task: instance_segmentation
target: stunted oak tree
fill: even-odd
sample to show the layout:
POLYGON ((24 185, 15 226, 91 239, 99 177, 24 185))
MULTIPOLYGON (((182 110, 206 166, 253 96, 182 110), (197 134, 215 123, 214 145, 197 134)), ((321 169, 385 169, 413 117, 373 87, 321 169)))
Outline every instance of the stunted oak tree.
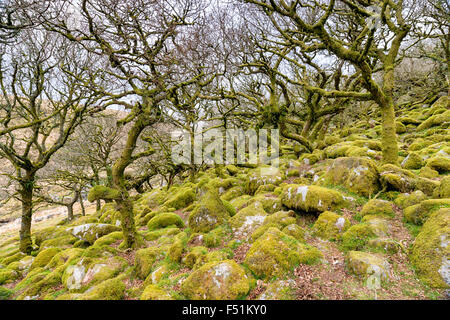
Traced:
POLYGON ((127 115, 117 123, 129 125, 125 145, 119 157, 112 166, 112 187, 99 186, 92 189, 89 196, 89 200, 105 199, 114 200, 121 215, 124 241, 121 246, 127 248, 138 247, 140 243, 134 220, 132 203, 128 189, 125 171, 136 160, 151 155, 154 151, 151 147, 137 151, 136 147, 145 129, 151 125, 162 121, 162 103, 170 100, 174 92, 202 80, 205 72, 202 68, 189 66, 179 53, 188 51, 190 39, 186 35, 191 31, 191 27, 200 21, 205 4, 200 1, 158 1, 140 0, 132 2, 124 0, 83 0, 78 4, 73 4, 69 1, 62 1, 53 4, 52 9, 62 12, 68 12, 70 8, 75 8, 76 16, 76 24, 66 15, 61 15, 60 18, 46 23, 47 27, 84 46, 87 50, 105 58, 110 65, 105 71, 123 85, 113 91, 102 92, 109 100, 108 105, 119 105, 125 108, 127 115))
POLYGON ((47 166, 55 152, 63 147, 70 135, 89 113, 97 98, 96 91, 80 85, 79 80, 88 77, 92 80, 96 77, 89 72, 90 59, 85 55, 81 55, 62 38, 39 29, 28 29, 22 31, 14 43, 3 45, 0 54, 0 83, 1 87, 0 108, 0 158, 7 160, 13 169, 7 176, 16 183, 17 199, 22 203, 22 219, 20 233, 20 251, 30 253, 32 249, 31 226, 34 194, 38 171, 47 166))
MULTIPOLYGON (((382 118, 382 143, 383 161, 387 163, 398 163, 398 145, 396 133, 395 108, 393 97, 395 74, 395 67, 398 62, 401 45, 411 28, 410 21, 404 16, 409 13, 408 1, 382 0, 369 1, 353 0, 308 1, 260 0, 244 0, 262 11, 277 30, 277 36, 284 40, 280 43, 283 47, 296 46, 303 51, 320 52, 329 59, 342 60, 352 65, 355 70, 360 73, 363 88, 370 94, 370 98, 378 104, 382 118), (382 81, 377 81, 378 75, 382 81)), ((337 90, 335 94, 339 94, 341 90, 337 90)))

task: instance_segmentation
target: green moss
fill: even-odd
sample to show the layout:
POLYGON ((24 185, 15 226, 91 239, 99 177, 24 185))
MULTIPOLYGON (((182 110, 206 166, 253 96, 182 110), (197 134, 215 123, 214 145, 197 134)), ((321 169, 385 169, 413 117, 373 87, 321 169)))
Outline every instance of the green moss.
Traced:
POLYGON ((302 242, 304 241, 305 237, 306 231, 298 225, 296 224, 292 224, 288 225, 282 229, 282 232, 302 242))
POLYGON ((242 209, 233 217, 229 219, 229 223, 235 234, 235 236, 242 237, 247 237, 251 235, 255 229, 261 226, 268 214, 264 210, 262 204, 259 202, 255 202, 250 205, 242 209))
POLYGON ((94 246, 100 246, 109 245, 114 243, 120 240, 123 240, 123 234, 121 231, 117 231, 106 235, 99 238, 94 242, 94 246))
POLYGON ((351 158, 341 158, 334 160, 332 164, 327 171, 324 177, 324 184, 341 185, 351 192, 367 197, 378 192, 380 189, 378 170, 374 161, 362 158, 349 157, 351 158))
POLYGON ((450 288, 450 280, 445 270, 448 270, 448 258, 450 255, 450 246, 448 246, 448 236, 450 233, 450 208, 443 208, 432 214, 424 225, 421 231, 415 240, 411 249, 410 260, 413 264, 419 277, 428 285, 435 288, 450 288))
POLYGON ((372 215, 378 215, 388 217, 394 217, 395 215, 391 202, 384 200, 376 199, 372 199, 364 205, 360 213, 361 216, 372 215))
POLYGON ((426 166, 422 168, 421 169, 419 172, 419 176, 426 178, 431 179, 435 178, 439 176, 439 172, 430 168, 431 167, 426 166))
POLYGON ((119 190, 100 185, 97 185, 90 189, 88 196, 88 201, 93 202, 97 200, 113 200, 118 199, 122 196, 119 190))
POLYGON ((360 223, 362 224, 357 224, 350 227, 342 236, 342 246, 344 250, 359 250, 364 248, 370 239, 375 238, 377 236, 374 231, 373 227, 368 223, 360 223))
POLYGON ((283 181, 284 177, 280 170, 274 167, 266 166, 261 166, 255 169, 248 175, 248 179, 244 187, 244 192, 250 195, 254 195, 256 191, 260 186, 267 185, 279 185, 283 181))
POLYGON ((62 250, 60 248, 52 247, 41 251, 35 258, 32 264, 31 265, 30 270, 32 270, 39 267, 45 267, 57 253, 58 253, 62 250))
POLYGON ((289 208, 289 209, 300 210, 307 212, 322 212, 330 210, 336 210, 345 206, 346 202, 342 194, 334 190, 329 189, 317 186, 295 185, 288 185, 283 189, 282 200, 282 204, 289 208))
POLYGON ((265 233, 254 242, 247 254, 244 262, 257 277, 262 278, 269 279, 275 276, 280 276, 288 272, 301 263, 307 263, 309 264, 317 262, 323 255, 315 248, 303 244, 294 238, 287 235, 275 228, 269 228, 265 233))
POLYGON ((0 286, 0 301, 3 300, 7 300, 13 295, 13 291, 11 290, 0 286))
POLYGON ((304 153, 299 159, 299 161, 305 164, 309 165, 313 165, 319 161, 320 160, 318 156, 315 154, 308 154, 304 153))
POLYGON ((423 167, 424 165, 424 161, 422 157, 416 153, 414 152, 412 152, 408 154, 408 155, 403 161, 401 164, 403 168, 410 170, 417 170, 423 167))
POLYGON ((208 252, 206 255, 206 262, 212 262, 221 261, 225 260, 230 259, 234 256, 234 254, 232 250, 228 248, 224 248, 224 249, 208 252))
POLYGON ((400 251, 400 250, 404 250, 403 246, 398 242, 394 240, 390 239, 386 239, 376 238, 377 239, 372 239, 367 243, 367 247, 372 251, 386 253, 394 254, 400 251))
POLYGON ((52 247, 67 248, 72 246, 78 239, 75 237, 71 235, 67 235, 55 238, 46 240, 42 242, 40 246, 40 250, 52 247))
POLYGON ((177 234, 181 232, 182 231, 178 228, 174 226, 170 227, 170 226, 166 228, 148 232, 143 234, 144 238, 148 241, 153 241, 163 237, 169 237, 177 234))
POLYGON ((164 251, 160 248, 155 248, 151 247, 149 248, 141 249, 136 251, 135 256, 135 270, 136 274, 139 278, 144 279, 149 275, 156 261, 164 259, 165 255, 164 251))
POLYGON ((441 208, 446 208, 450 207, 450 199, 434 199, 428 200, 423 201, 419 204, 405 208, 404 211, 405 222, 413 223, 417 225, 421 225, 425 223, 425 222, 431 214, 441 208))
POLYGON ((164 201, 164 205, 168 208, 174 208, 178 210, 186 207, 194 201, 195 201, 195 195, 194 190, 190 187, 184 187, 179 190, 171 197, 165 202, 164 201))
POLYGON ((221 246, 224 242, 230 236, 231 232, 230 228, 227 226, 221 226, 217 228, 212 230, 206 234, 204 235, 203 240, 205 245, 210 248, 221 246))
POLYGON ((167 199, 167 192, 161 189, 156 189, 142 195, 142 196, 139 202, 149 207, 150 208, 154 208, 164 203, 167 199))
POLYGON ((108 224, 92 223, 87 223, 89 224, 84 224, 73 227, 70 230, 72 234, 79 239, 85 241, 89 242, 90 244, 94 244, 96 240, 103 236, 117 231, 121 231, 121 228, 113 225, 108 224))
POLYGON ((79 300, 122 300, 124 297, 125 289, 125 285, 121 279, 118 277, 116 278, 107 280, 95 286, 94 287, 78 297, 79 300))
POLYGON ((16 280, 19 276, 19 273, 13 270, 6 268, 2 268, 4 269, 0 269, 0 285, 7 283, 8 281, 12 281, 16 280))
POLYGON ((244 190, 242 186, 235 186, 226 191, 221 197, 222 201, 229 201, 243 195, 244 194, 244 190))
POLYGON ((70 264, 77 259, 83 255, 84 251, 83 249, 77 248, 71 248, 60 252, 53 256, 53 257, 47 265, 47 267, 52 269, 63 265, 67 265, 70 264))
POLYGON ((249 280, 243 268, 238 265, 234 260, 227 260, 226 261, 212 262, 206 264, 190 274, 188 278, 181 284, 181 291, 188 299, 197 300, 234 300, 244 297, 250 290, 249 280))
POLYGON ((335 240, 339 239, 342 235, 342 233, 346 231, 350 226, 350 222, 346 218, 342 217, 337 214, 332 212, 326 211, 321 214, 316 221, 312 229, 313 233, 317 236, 324 239, 331 240, 335 240))
POLYGON ((140 298, 140 300, 172 300, 172 297, 166 292, 162 289, 155 285, 148 285, 144 290, 140 298))
POLYGON ((429 179, 420 177, 419 176, 416 180, 416 184, 415 185, 416 189, 423 191, 426 195, 431 196, 432 196, 437 188, 439 188, 439 182, 434 180, 429 179))
POLYGON ((206 247, 200 246, 196 246, 191 248, 187 254, 183 257, 182 262, 183 264, 192 269, 195 265, 197 267, 196 268, 200 266, 205 262, 206 262, 206 254, 208 253, 208 249, 206 247))
POLYGON ((442 179, 438 188, 437 187, 434 193, 433 196, 437 198, 450 198, 450 176, 447 176, 442 179))
POLYGON ((219 225, 223 224, 229 218, 229 214, 226 208, 216 192, 213 190, 209 190, 202 198, 199 203, 190 215, 188 219, 189 227, 195 232, 207 232, 215 228, 219 225))
POLYGON ((8 256, 7 256, 1 260, 1 263, 5 266, 9 265, 10 263, 15 262, 20 260, 26 256, 24 253, 20 252, 15 252, 17 253, 12 254, 8 256))
POLYGON ((441 156, 437 156, 427 160, 426 165, 427 163, 427 166, 434 170, 435 170, 442 174, 446 174, 446 173, 450 172, 450 159, 446 157, 441 156))
POLYGON ((414 190, 416 185, 415 176, 412 172, 400 168, 394 165, 386 164, 381 167, 380 171, 380 180, 383 186, 387 190, 394 190, 402 192, 410 192, 414 190))
POLYGON ((354 251, 350 251, 347 255, 347 265, 350 271, 355 274, 363 278, 367 278, 373 275, 380 278, 378 280, 384 281, 388 280, 388 276, 390 267, 387 261, 373 254, 364 252, 354 251))
POLYGON ((179 262, 181 261, 181 257, 186 245, 188 238, 187 234, 184 232, 181 233, 176 235, 174 241, 170 247, 169 246, 168 255, 169 259, 174 262, 179 262))
POLYGON ((228 213, 231 217, 235 215, 236 213, 236 209, 231 203, 226 200, 223 200, 222 198, 222 202, 228 213))
POLYGON ((64 269, 64 267, 62 266, 57 268, 48 274, 42 279, 38 281, 33 281, 30 286, 27 287, 20 295, 17 299, 20 300, 24 299, 27 297, 31 297, 39 295, 39 296, 43 296, 50 290, 54 287, 61 285, 61 280, 64 269))
POLYGON ((264 234, 268 229, 274 227, 280 230, 289 225, 296 223, 295 214, 293 211, 280 211, 266 217, 262 225, 253 232, 251 236, 252 241, 254 241, 264 234))
POLYGON ((180 216, 174 213, 161 213, 156 216, 149 221, 147 225, 149 231, 153 230, 170 226, 176 226, 180 228, 184 228, 184 223, 180 216))
POLYGON ((398 206, 403 209, 410 206, 418 204, 423 201, 427 199, 427 197, 422 191, 418 190, 410 194, 408 193, 400 194, 394 201, 394 203, 398 206))

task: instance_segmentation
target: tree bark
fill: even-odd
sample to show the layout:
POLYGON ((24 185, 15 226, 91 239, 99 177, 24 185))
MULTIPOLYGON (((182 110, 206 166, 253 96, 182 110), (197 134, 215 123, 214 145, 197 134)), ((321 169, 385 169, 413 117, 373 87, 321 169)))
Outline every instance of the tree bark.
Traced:
POLYGON ((33 202, 34 182, 35 178, 34 173, 27 172, 26 176, 20 183, 21 189, 19 192, 21 197, 22 207, 22 214, 20 234, 20 251, 28 255, 31 254, 32 249, 31 228, 32 218, 33 202))

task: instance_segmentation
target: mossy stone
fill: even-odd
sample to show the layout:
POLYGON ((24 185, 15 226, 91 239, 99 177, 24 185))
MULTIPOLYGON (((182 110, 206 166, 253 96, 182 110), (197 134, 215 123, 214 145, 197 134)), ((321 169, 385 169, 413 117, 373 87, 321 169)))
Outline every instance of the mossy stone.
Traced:
POLYGON ((243 268, 237 264, 234 260, 224 260, 226 261, 212 262, 208 263, 191 273, 187 279, 181 284, 181 291, 188 299, 197 300, 233 300, 244 297, 250 291, 250 281, 243 268))
POLYGON ((450 208, 442 208, 431 215, 424 225, 414 242, 411 249, 410 260, 413 264, 419 277, 430 286, 434 288, 450 288, 450 247, 448 238, 450 233, 450 208))
POLYGON ((282 197, 282 204, 290 209, 299 210, 307 212, 314 212, 334 211, 343 207, 347 204, 343 196, 340 192, 330 189, 312 185, 313 186, 301 185, 288 185, 284 187, 282 197))
POLYGON ((193 232, 207 232, 213 229, 227 221, 230 216, 226 208, 216 192, 213 190, 209 190, 201 199, 195 208, 189 216, 188 221, 189 226, 193 232))
POLYGON ((345 218, 335 213, 328 211, 321 213, 320 215, 314 224, 312 230, 314 235, 327 240, 335 240, 339 239, 342 235, 351 225, 349 221, 345 218))
POLYGON ((264 234, 255 241, 247 253, 244 262, 257 277, 262 278, 269 279, 275 276, 281 276, 287 272, 289 272, 300 263, 311 264, 318 262, 322 257, 321 252, 317 249, 301 243, 296 239, 287 235, 275 228, 269 228, 264 234))

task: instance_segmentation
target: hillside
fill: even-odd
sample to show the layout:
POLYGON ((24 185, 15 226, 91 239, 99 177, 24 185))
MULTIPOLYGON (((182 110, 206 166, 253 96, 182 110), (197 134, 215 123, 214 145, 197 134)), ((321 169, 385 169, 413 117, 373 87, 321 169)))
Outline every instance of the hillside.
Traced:
POLYGON ((59 219, 47 221, 43 227, 33 230, 34 251, 30 257, 18 251, 18 237, 0 236, 0 299, 73 300, 106 299, 110 300, 131 299, 151 300, 172 299, 444 299, 450 287, 450 247, 448 241, 450 230, 450 98, 444 95, 431 106, 418 105, 399 111, 397 122, 402 167, 381 163, 380 120, 359 121, 329 135, 313 153, 296 154, 291 146, 284 146, 279 168, 270 175, 261 174, 263 167, 243 168, 232 165, 215 167, 199 173, 192 182, 188 179, 171 187, 151 190, 134 198, 134 217, 143 242, 140 248, 124 250, 120 247, 122 237, 120 216, 113 203, 104 204, 100 211, 81 216, 71 222, 59 219))

